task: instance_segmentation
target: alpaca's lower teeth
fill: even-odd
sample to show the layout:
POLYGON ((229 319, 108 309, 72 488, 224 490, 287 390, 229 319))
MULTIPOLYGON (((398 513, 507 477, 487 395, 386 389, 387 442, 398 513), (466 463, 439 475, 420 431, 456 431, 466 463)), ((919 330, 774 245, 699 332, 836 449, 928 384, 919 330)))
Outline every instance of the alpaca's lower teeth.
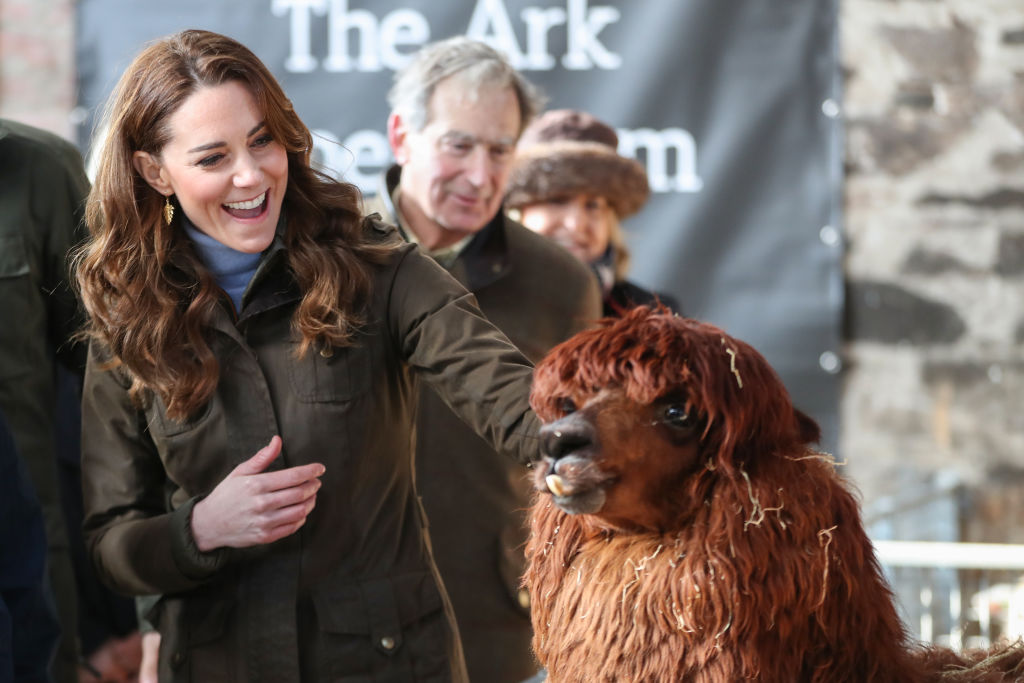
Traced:
POLYGON ((567 493, 568 489, 563 479, 558 474, 550 474, 546 476, 545 481, 550 491, 557 496, 562 496, 567 493))

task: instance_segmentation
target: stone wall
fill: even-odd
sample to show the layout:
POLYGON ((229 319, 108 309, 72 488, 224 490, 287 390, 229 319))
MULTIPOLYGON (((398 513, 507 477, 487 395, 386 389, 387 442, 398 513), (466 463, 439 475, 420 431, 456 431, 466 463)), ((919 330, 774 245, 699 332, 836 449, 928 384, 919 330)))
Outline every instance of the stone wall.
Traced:
POLYGON ((71 117, 75 103, 74 86, 74 2, 70 0, 0 0, 0 117, 32 124, 73 140, 74 130, 71 117))
MULTIPOLYGON (((847 288, 846 371, 841 408, 841 454, 874 513, 957 488, 968 518, 1004 495, 999 489, 1024 477, 1024 167, 1024 3, 1019 0, 844 0, 841 7, 842 60, 845 80, 847 288)), ((978 536, 976 523, 962 526, 967 536, 978 536)))
MULTIPOLYGON (((911 509, 945 490, 977 511, 976 519, 1010 519, 1009 503, 1024 479, 1024 36, 1023 0, 842 0, 841 31, 847 141, 846 213, 848 304, 840 456, 849 463, 846 471, 861 489, 872 519, 892 509, 911 509)), ((1 0, 0 9, 0 116, 26 121, 70 138, 74 98, 73 37, 74 3, 70 0, 1 0)), ((967 536, 979 537, 982 525, 968 520, 962 525, 967 536)), ((1015 524, 1007 523, 986 540, 1014 535, 1015 524)))

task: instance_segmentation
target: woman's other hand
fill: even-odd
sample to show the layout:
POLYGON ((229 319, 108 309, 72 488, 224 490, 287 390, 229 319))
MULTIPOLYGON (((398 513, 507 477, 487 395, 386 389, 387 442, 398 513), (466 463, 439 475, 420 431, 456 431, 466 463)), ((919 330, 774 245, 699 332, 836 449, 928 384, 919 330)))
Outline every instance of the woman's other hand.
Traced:
POLYGON ((321 485, 318 478, 326 470, 322 464, 316 463, 269 472, 264 471, 281 453, 282 442, 279 436, 274 436, 268 444, 248 460, 240 464, 204 499, 194 506, 191 523, 196 545, 203 552, 226 546, 239 548, 270 543, 292 534, 302 526, 315 504, 315 496, 321 485))

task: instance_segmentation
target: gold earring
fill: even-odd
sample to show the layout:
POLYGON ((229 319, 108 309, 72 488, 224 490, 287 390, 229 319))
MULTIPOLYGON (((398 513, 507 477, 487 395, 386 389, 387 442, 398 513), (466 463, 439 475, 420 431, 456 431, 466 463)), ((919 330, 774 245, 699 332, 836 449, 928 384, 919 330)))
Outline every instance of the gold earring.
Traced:
POLYGON ((169 196, 165 198, 165 205, 163 211, 166 224, 170 226, 174 213, 174 207, 170 200, 169 196))

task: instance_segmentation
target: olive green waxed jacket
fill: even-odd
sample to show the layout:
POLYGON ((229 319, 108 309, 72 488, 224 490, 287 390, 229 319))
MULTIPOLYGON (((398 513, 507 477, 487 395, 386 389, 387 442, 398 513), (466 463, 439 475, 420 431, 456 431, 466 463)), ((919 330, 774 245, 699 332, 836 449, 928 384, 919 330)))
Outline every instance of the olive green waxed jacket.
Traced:
MULTIPOLYGON (((531 647, 532 631, 529 615, 529 594, 519 586, 525 563, 526 515, 533 493, 527 470, 509 459, 495 457, 489 445, 464 424, 429 388, 421 388, 417 424, 417 486, 430 522, 430 535, 435 558, 455 610, 470 677, 474 683, 519 683, 538 669, 531 647)), ((597 280, 587 266, 545 236, 537 234, 499 213, 475 235, 449 266, 449 273, 474 294, 483 312, 526 356, 536 363, 555 345, 592 324, 601 314, 601 298, 597 280)), ((388 222, 399 222, 391 197, 400 181, 401 167, 395 165, 382 176, 379 194, 368 203, 368 210, 380 212, 388 222)))
POLYGON ((80 375, 85 359, 85 345, 72 343, 72 336, 82 321, 73 291, 69 285, 68 253, 85 235, 82 217, 89 186, 78 151, 68 142, 49 133, 0 118, 0 409, 5 415, 44 507, 54 506, 55 512, 47 517, 47 534, 67 544, 57 498, 54 405, 56 400, 54 375, 57 358, 80 375))
MULTIPOLYGON (((537 420, 526 404, 532 366, 480 313, 472 296, 415 246, 396 246, 387 264, 373 267, 373 290, 366 323, 353 347, 328 349, 297 359, 290 320, 300 295, 284 264, 283 245, 276 239, 246 292, 237 322, 227 307, 217 313, 209 339, 222 367, 218 388, 206 407, 185 424, 168 419, 159 396, 144 410, 136 410, 127 397, 128 380, 120 370, 103 370, 101 350, 91 348, 83 401, 83 461, 87 540, 94 560, 104 578, 123 593, 164 595, 150 616, 161 633, 161 681, 464 681, 465 672, 451 611, 433 564, 414 487, 413 450, 417 381, 425 381, 500 452, 523 461, 537 458, 537 420), (239 464, 267 444, 275 433, 283 439, 283 452, 272 468, 318 462, 326 466, 315 507, 299 532, 266 547, 199 552, 189 531, 191 507, 239 464)), ((366 228, 382 240, 394 240, 394 229, 368 220, 366 228)))
POLYGON ((48 572, 59 617, 64 629, 52 671, 56 683, 66 683, 77 680, 78 649, 76 645, 77 599, 71 552, 58 481, 58 423, 56 415, 58 359, 78 380, 85 362, 85 344, 75 343, 72 336, 83 320, 69 284, 68 253, 86 235, 82 218, 89 187, 80 154, 71 143, 49 132, 0 118, 0 411, 6 418, 43 509, 48 545, 48 572))

